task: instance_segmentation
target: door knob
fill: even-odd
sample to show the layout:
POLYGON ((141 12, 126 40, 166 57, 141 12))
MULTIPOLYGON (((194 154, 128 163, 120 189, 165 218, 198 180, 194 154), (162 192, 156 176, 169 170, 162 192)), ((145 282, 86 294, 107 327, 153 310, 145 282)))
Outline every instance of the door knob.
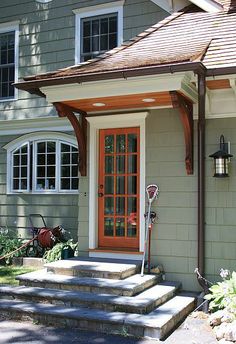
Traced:
POLYGON ((105 195, 101 192, 99 192, 98 195, 98 197, 103 197, 105 195))

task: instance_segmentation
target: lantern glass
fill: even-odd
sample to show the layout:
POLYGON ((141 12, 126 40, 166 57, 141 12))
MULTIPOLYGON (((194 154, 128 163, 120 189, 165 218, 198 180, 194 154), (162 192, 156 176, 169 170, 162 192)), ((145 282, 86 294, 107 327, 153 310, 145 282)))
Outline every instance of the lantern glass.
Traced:
POLYGON ((215 170, 214 177, 228 177, 228 158, 219 157, 219 158, 214 159, 215 164, 215 170))

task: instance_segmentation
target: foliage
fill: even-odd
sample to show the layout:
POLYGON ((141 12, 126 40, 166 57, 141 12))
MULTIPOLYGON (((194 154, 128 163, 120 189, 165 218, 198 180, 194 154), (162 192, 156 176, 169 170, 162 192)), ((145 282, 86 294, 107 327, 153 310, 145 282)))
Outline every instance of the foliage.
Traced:
POLYGON ((16 278, 15 277, 21 274, 34 271, 35 269, 26 267, 10 266, 3 266, 1 267, 0 268, 0 284, 7 284, 14 285, 18 285, 18 281, 14 279, 16 278))
POLYGON ((220 274, 223 280, 222 282, 217 282, 219 283, 215 284, 209 289, 211 293, 205 296, 206 300, 210 300, 209 308, 214 312, 220 309, 226 309, 229 313, 233 314, 236 319, 236 274, 235 270, 232 274, 227 270, 222 269, 220 274))
MULTIPOLYGON (((14 238, 10 237, 8 233, 0 233, 0 257, 4 256, 12 252, 22 246, 24 242, 23 239, 18 238, 14 238)), ((25 255, 25 253, 26 249, 24 248, 12 254, 4 260, 6 264, 10 264, 12 262, 12 258, 15 257, 21 257, 25 255)))
POLYGON ((69 245, 74 251, 76 250, 78 243, 73 243, 73 240, 71 239, 64 243, 59 243, 55 245, 52 249, 48 250, 45 252, 43 257, 48 263, 56 261, 61 259, 61 255, 62 249, 69 245))

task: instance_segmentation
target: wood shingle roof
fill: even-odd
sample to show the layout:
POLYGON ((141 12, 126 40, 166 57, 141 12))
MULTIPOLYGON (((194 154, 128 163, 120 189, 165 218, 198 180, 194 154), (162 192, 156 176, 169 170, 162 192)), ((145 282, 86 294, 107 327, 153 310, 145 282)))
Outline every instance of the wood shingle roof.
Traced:
POLYGON ((95 59, 76 66, 72 66, 58 71, 40 75, 25 78, 26 81, 30 81, 75 76, 80 76, 84 74, 93 74, 118 70, 127 70, 138 67, 155 66, 166 64, 174 64, 184 62, 190 62, 201 61, 204 66, 208 69, 216 69, 224 67, 236 67, 236 0, 220 0, 224 8, 221 12, 215 13, 206 13, 192 4, 181 11, 173 14, 163 20, 120 47, 114 49, 95 59))

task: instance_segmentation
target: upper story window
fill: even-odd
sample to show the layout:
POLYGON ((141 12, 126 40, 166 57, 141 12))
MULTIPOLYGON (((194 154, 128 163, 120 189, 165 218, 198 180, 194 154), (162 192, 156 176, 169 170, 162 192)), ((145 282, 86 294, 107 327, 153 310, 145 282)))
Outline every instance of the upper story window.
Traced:
POLYGON ((16 98, 15 89, 13 84, 17 79, 18 75, 17 74, 18 52, 18 25, 9 23, 10 24, 0 24, 0 100, 10 100, 16 98))
POLYGON ((100 54, 121 44, 123 40, 123 7, 124 1, 118 1, 105 4, 78 9, 73 11, 76 15, 76 40, 75 47, 76 55, 75 59, 77 63, 83 62, 93 58, 100 54))
POLYGON ((78 191, 78 150, 75 139, 65 134, 59 134, 51 133, 50 135, 42 134, 31 137, 27 134, 5 146, 8 153, 8 169, 7 173, 8 183, 8 193, 14 193, 23 192, 44 193, 73 192, 78 191))
POLYGON ((82 29, 81 30, 82 34, 81 41, 81 62, 83 62, 93 58, 100 54, 117 46, 118 40, 117 13, 113 14, 87 18, 82 19, 81 22, 82 29))

